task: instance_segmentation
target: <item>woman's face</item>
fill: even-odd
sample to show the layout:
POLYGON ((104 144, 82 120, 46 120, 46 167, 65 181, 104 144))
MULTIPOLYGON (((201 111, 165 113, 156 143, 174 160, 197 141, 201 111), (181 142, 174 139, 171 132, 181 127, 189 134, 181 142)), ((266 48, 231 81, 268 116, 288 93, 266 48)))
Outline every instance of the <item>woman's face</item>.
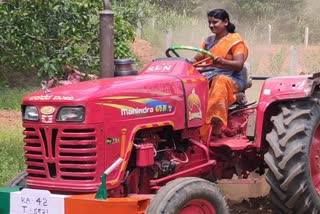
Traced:
POLYGON ((228 19, 224 20, 225 21, 212 17, 209 16, 208 18, 208 22, 210 30, 215 34, 218 34, 226 32, 227 30, 226 28, 228 24, 228 19))

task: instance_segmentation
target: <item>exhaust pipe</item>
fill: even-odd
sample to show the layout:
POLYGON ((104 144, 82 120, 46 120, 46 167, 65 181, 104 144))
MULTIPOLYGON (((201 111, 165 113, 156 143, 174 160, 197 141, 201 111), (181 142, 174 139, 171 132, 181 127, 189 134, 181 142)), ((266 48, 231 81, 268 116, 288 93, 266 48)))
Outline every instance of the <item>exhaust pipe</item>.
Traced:
POLYGON ((114 76, 114 69, 115 71, 114 62, 114 13, 111 11, 110 4, 109 0, 105 0, 103 1, 104 5, 104 10, 100 12, 100 77, 103 78, 109 78, 114 76))

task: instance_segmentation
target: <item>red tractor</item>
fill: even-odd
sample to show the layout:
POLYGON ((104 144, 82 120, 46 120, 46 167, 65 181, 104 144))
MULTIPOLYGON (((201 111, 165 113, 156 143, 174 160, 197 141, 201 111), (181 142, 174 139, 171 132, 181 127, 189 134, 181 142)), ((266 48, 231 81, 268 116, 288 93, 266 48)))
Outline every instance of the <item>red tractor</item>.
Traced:
MULTIPOLYGON (((221 179, 230 179, 235 175, 242 179, 246 179, 250 173, 255 171, 263 175, 268 168, 267 180, 271 187, 271 198, 277 212, 282 213, 320 213, 320 207, 320 107, 320 73, 309 76, 294 76, 265 79, 258 103, 242 105, 236 104, 229 110, 228 125, 223 138, 214 141, 210 136, 205 143, 200 140, 199 131, 204 122, 208 97, 208 80, 186 58, 173 57, 156 59, 136 75, 96 80, 35 92, 25 97, 22 104, 26 164, 28 169, 10 182, 11 187, 20 184, 32 189, 48 190, 52 193, 68 193, 77 194, 78 200, 74 206, 79 208, 76 213, 98 213, 99 206, 90 206, 80 199, 85 194, 88 201, 109 197, 105 202, 113 205, 103 209, 107 213, 118 213, 126 211, 131 199, 137 201, 135 213, 160 213, 228 213, 227 204, 214 182, 221 179), (150 204, 142 200, 151 198, 150 204), (116 205, 120 200, 121 206, 116 205)), ((174 46, 168 49, 167 53, 172 52, 178 56, 177 49, 182 48, 174 46)), ((191 48, 209 55, 207 51, 191 48)), ((69 207, 65 213, 71 213, 69 207)), ((66 201, 65 206, 72 202, 66 201)))

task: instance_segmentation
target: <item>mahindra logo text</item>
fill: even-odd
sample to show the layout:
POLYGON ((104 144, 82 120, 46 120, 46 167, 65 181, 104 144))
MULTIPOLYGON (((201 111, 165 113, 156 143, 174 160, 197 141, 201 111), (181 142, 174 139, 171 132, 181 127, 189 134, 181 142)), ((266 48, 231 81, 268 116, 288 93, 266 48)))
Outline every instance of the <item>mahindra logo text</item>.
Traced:
POLYGON ((121 114, 122 116, 131 115, 136 115, 143 114, 152 113, 154 112, 154 108, 144 107, 145 108, 140 108, 128 109, 124 109, 126 108, 121 109, 121 114))

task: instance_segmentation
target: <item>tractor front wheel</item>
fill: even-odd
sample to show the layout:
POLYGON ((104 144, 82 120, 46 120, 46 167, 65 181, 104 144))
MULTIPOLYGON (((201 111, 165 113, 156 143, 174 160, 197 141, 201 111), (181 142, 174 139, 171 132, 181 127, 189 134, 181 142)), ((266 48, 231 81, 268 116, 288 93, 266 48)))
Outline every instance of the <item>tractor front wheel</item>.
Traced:
POLYGON ((222 194, 219 189, 215 184, 205 180, 198 178, 187 177, 185 178, 179 178, 173 181, 169 182, 166 186, 162 187, 152 200, 147 210, 147 214, 156 214, 160 213, 167 214, 190 214, 194 213, 211 214, 229 214, 227 204, 222 194))
POLYGON ((264 158, 269 168, 267 175, 267 180, 271 188, 270 197, 278 213, 320 213, 320 103, 319 94, 313 97, 303 100, 297 100, 279 104, 280 109, 279 113, 271 118, 273 124, 273 128, 266 138, 270 146, 264 158))
POLYGON ((19 173, 5 184, 5 187, 13 187, 17 186, 26 187, 26 183, 27 175, 28 175, 25 169, 24 171, 23 171, 19 173))

